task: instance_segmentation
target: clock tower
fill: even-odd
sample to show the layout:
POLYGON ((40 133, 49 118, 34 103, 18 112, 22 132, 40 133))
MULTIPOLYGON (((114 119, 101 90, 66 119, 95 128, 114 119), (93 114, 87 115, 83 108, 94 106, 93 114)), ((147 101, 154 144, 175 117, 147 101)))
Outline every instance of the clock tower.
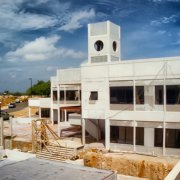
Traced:
POLYGON ((102 22, 98 23, 88 24, 88 61, 90 64, 97 63, 116 62, 120 61, 120 26, 117 25, 109 21, 105 21, 107 22, 102 22))

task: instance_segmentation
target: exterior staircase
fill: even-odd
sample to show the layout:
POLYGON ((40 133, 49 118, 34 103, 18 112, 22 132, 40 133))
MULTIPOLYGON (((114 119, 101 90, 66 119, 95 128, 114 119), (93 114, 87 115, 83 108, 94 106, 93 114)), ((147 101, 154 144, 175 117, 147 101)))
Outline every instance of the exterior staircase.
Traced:
POLYGON ((70 159, 74 156, 75 156, 77 151, 76 150, 75 148, 65 147, 56 146, 52 145, 47 145, 49 146, 45 146, 47 147, 41 150, 43 151, 39 151, 36 153, 36 157, 38 158, 52 160, 64 162, 65 161, 68 159, 70 159))

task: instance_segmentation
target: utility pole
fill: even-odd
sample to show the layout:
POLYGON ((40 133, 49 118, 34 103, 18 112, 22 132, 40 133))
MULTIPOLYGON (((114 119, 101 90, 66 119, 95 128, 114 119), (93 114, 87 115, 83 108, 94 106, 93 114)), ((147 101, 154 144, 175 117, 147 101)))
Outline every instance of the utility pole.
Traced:
POLYGON ((1 116, 1 106, 2 102, 0 102, 0 118, 1 116))
POLYGON ((32 97, 32 78, 29 78, 31 85, 30 83, 31 87, 30 85, 31 88, 30 91, 31 99, 32 97))

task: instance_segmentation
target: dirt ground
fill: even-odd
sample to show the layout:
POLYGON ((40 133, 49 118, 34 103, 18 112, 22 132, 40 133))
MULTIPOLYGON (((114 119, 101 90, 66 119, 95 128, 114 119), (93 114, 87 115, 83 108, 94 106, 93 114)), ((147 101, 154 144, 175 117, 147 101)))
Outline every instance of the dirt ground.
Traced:
MULTIPOLYGON (((15 119, 17 117, 28 117, 29 115, 29 110, 27 106, 26 108, 22 109, 22 110, 10 113, 10 114, 14 115, 15 119)), ((33 116, 37 115, 34 113, 38 112, 38 108, 31 108, 32 117, 33 116)))
POLYGON ((105 169, 114 171, 120 174, 138 177, 143 178, 147 178, 151 180, 163 180, 168 174, 179 160, 178 158, 166 157, 157 157, 141 155, 129 153, 106 153, 98 152, 94 150, 90 151, 92 152, 87 152, 83 155, 84 163, 85 166, 93 167, 101 169, 105 169))

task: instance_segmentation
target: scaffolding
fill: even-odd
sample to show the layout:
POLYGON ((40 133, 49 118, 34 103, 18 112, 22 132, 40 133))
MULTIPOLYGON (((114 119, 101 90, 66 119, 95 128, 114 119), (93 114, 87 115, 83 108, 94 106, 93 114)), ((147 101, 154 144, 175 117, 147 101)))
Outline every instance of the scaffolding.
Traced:
POLYGON ((47 120, 43 119, 39 119, 37 120, 33 120, 32 123, 32 151, 35 153, 39 151, 41 152, 44 148, 49 151, 48 148, 48 146, 50 143, 49 139, 48 134, 52 136, 56 141, 61 139, 60 138, 49 126, 48 127, 47 120))

